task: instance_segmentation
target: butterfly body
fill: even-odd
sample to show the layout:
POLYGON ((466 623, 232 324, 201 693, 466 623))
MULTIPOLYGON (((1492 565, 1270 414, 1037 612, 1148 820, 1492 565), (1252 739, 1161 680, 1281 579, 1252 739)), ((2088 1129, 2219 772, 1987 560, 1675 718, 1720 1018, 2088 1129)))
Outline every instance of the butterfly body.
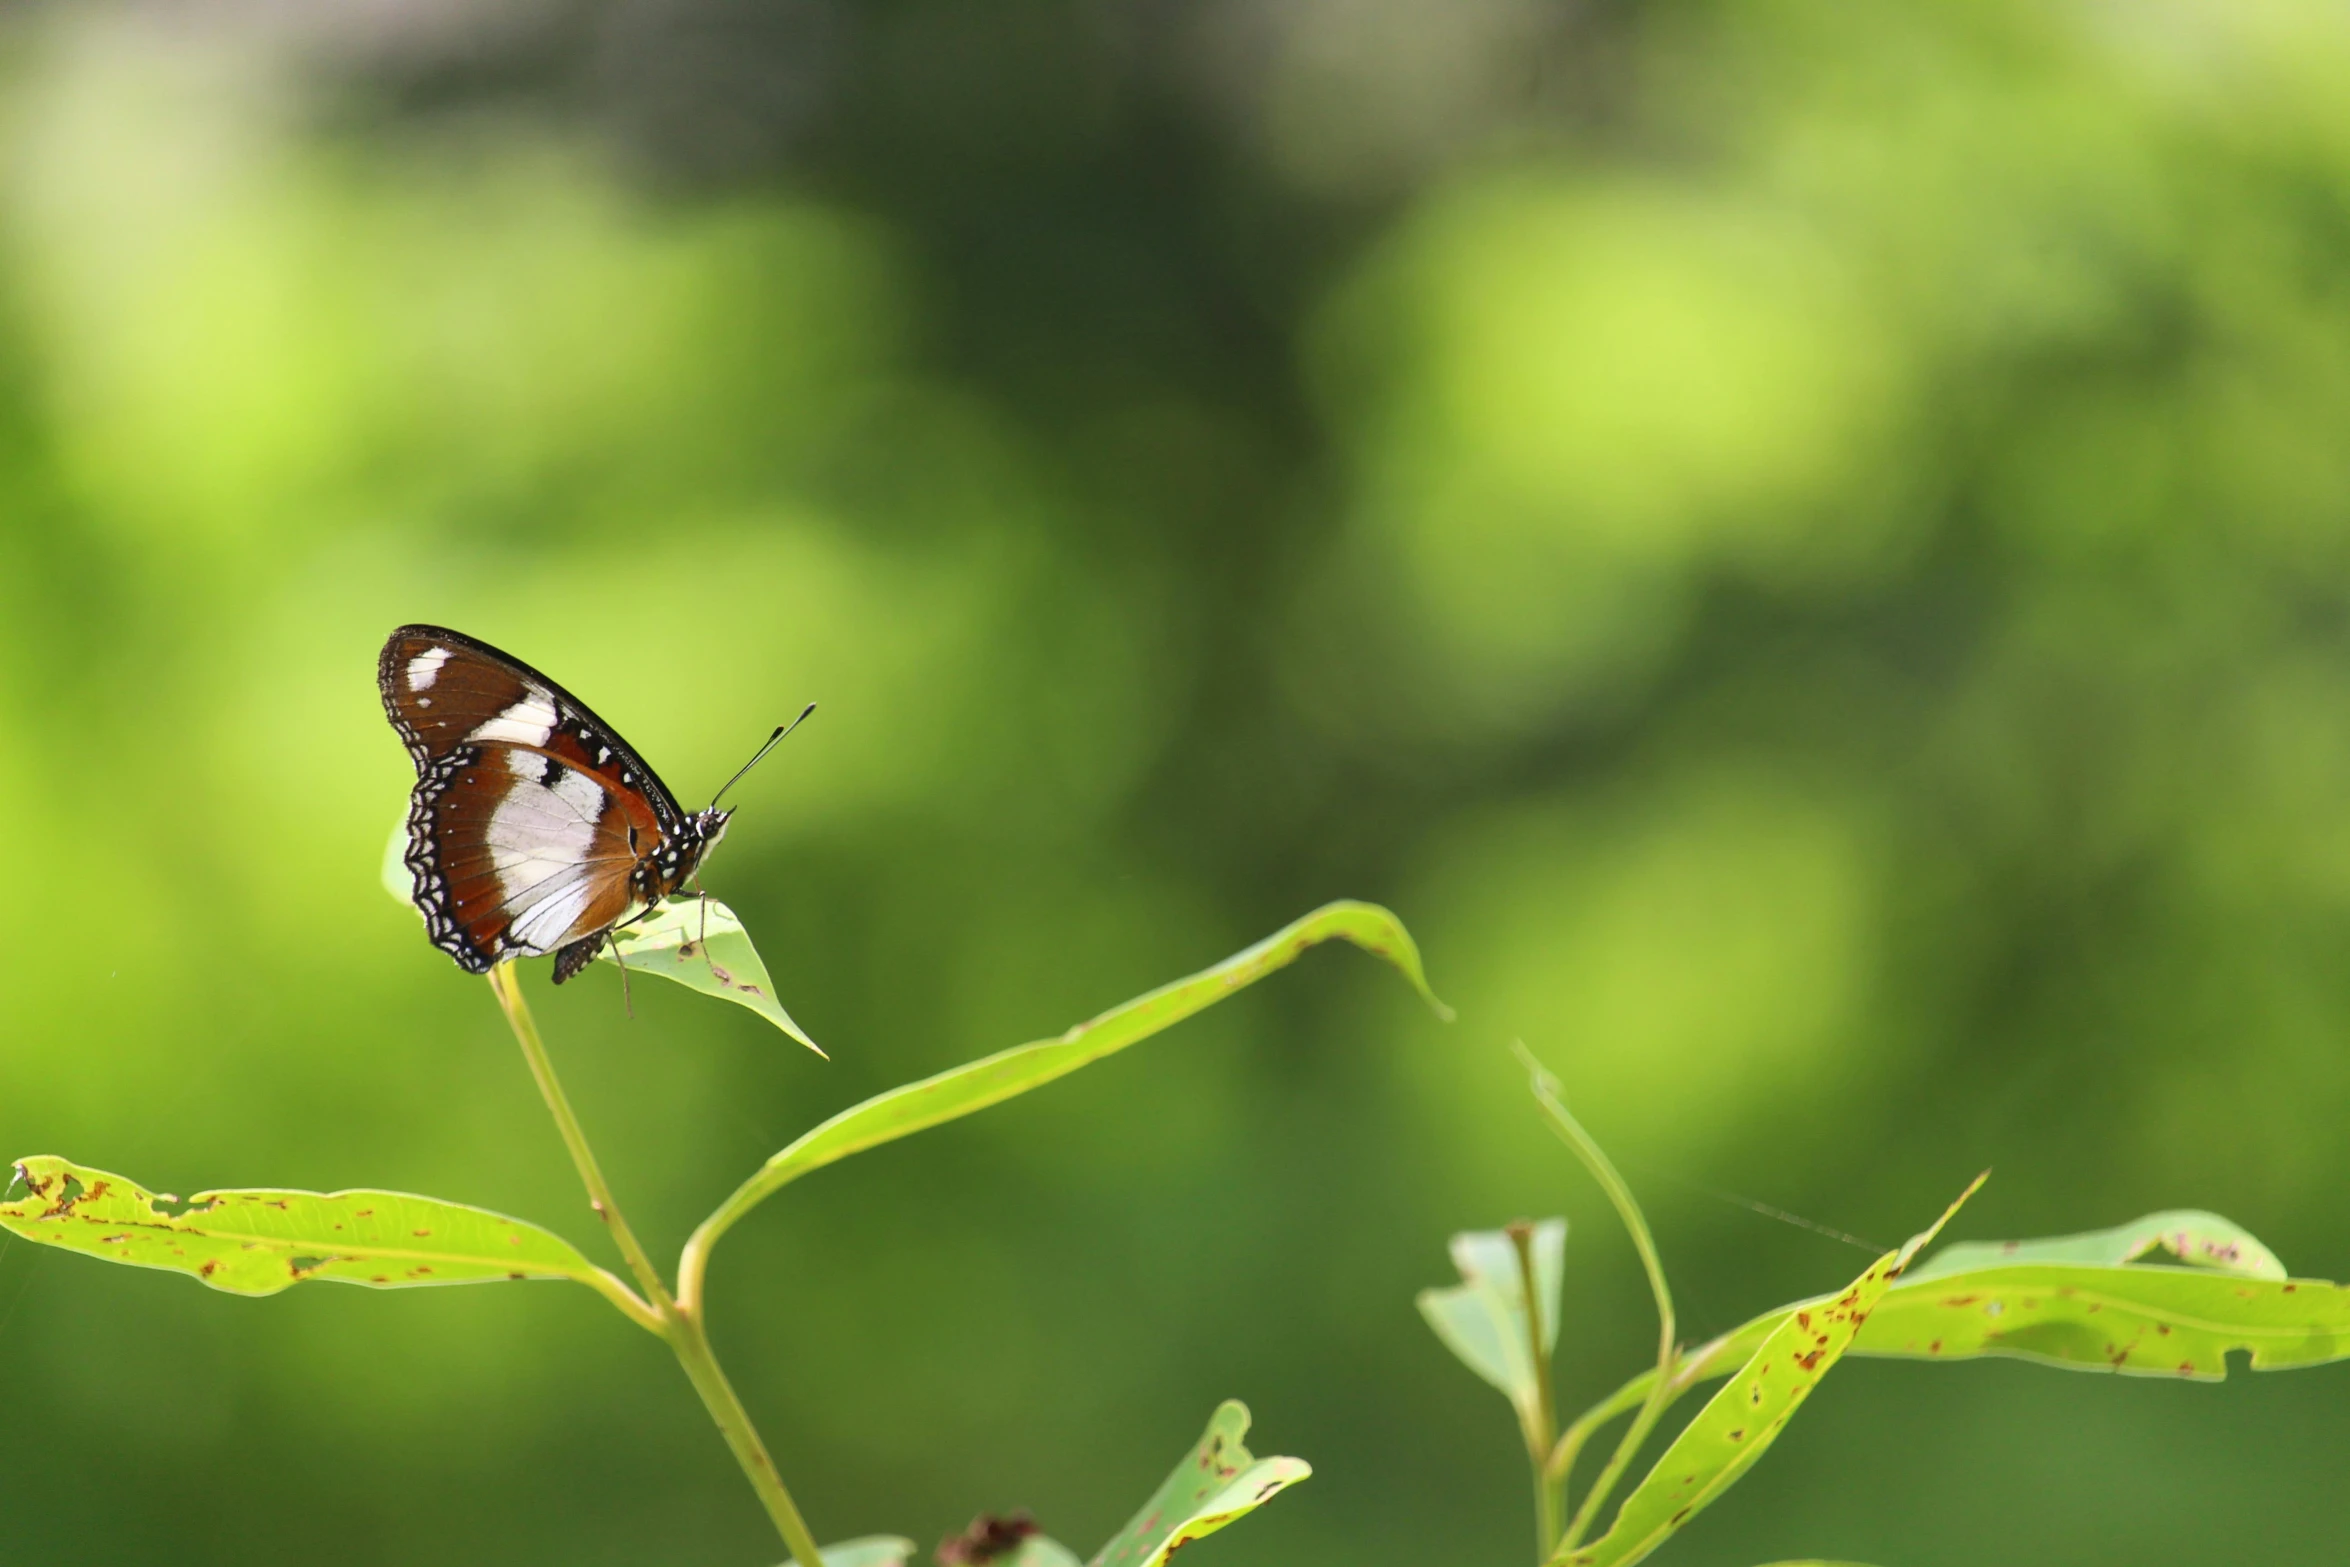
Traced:
POLYGON ((688 814, 643 759, 608 725, 556 683, 504 652, 445 628, 411 624, 392 633, 379 656, 379 684, 387 714, 417 765, 404 858, 413 878, 413 896, 433 943, 471 973, 511 958, 556 954, 555 980, 561 984, 591 962, 611 931, 679 892, 723 834, 731 812, 714 808, 688 814))

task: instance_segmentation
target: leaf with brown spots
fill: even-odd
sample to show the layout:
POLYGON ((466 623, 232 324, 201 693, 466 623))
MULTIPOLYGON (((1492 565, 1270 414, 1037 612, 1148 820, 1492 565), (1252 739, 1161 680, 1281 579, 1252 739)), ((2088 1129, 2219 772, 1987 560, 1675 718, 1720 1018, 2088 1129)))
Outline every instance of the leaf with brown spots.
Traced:
MULTIPOLYGON (((2107 1231, 2039 1240, 1954 1245, 1905 1275, 1874 1311, 1849 1352, 1858 1356, 1946 1360, 1991 1356, 2025 1359, 2070 1369, 2198 1380, 2224 1380, 2229 1351, 2247 1352, 2253 1369, 2286 1369, 2350 1358, 2350 1286, 2286 1276, 2281 1262, 2246 1231, 2215 1215, 2171 1211, 2107 1231), (2201 1259, 2197 1266, 2149 1265, 2127 1260, 2158 1249, 2176 1257, 2201 1259)), ((1790 1313, 1810 1308, 1805 1301, 1759 1316, 1689 1355, 1675 1380, 1684 1388, 1737 1367, 1790 1313)), ((1646 1394, 1646 1374, 1612 1395, 1610 1406, 1632 1407, 1646 1394)))
POLYGON ((1936 1234, 1981 1183, 1979 1176, 1930 1229, 1877 1260, 1841 1293, 1783 1314, 1732 1378, 1685 1427, 1623 1503, 1608 1534, 1597 1541, 1553 1557, 1563 1567, 1619 1567, 1644 1558, 1744 1474, 1777 1437, 1811 1391, 1844 1354, 1908 1263, 1936 1234))
POLYGON ((1162 1567, 1180 1548, 1224 1527, 1311 1473, 1308 1464, 1288 1456, 1256 1460, 1242 1442, 1252 1418, 1244 1405, 1229 1399, 1218 1407, 1202 1437, 1128 1524, 1092 1558, 1087 1567, 1162 1567))
POLYGON ((610 1279, 562 1238, 535 1226, 477 1208, 394 1192, 350 1191, 326 1194, 286 1190, 223 1190, 198 1193, 181 1208, 123 1178, 48 1155, 20 1159, 15 1171, 29 1190, 15 1202, 0 1203, 0 1227, 28 1240, 122 1264, 180 1272, 225 1293, 271 1295, 302 1281, 319 1280, 392 1288, 540 1278, 573 1279, 603 1290, 610 1279))
POLYGON ((2177 1267, 2040 1265, 1996 1267, 1904 1284, 1889 1295, 1869 1323, 1854 1353, 1896 1358, 1956 1359, 1977 1356, 2010 1356, 2068 1368, 2201 1380, 2224 1380, 2229 1350, 2246 1351, 2253 1369, 2284 1369, 2350 1358, 2350 1289, 2325 1281, 2252 1278, 2177 1267))
POLYGON ((640 923, 615 932, 597 958, 603 962, 623 961, 632 974, 652 974, 748 1008, 820 1056, 826 1054, 783 1009, 764 962, 736 914, 715 898, 670 901, 640 923))
POLYGON ((2041 1263, 2111 1267, 2129 1263, 2159 1251, 2186 1265, 2255 1278, 2283 1280, 2288 1273, 2281 1261, 2256 1237, 2222 1216, 2199 1210, 2174 1210, 2152 1214, 2111 1229, 2064 1236, 2005 1242, 1959 1242, 1946 1247, 1911 1272, 1910 1283, 1993 1267, 2041 1263))

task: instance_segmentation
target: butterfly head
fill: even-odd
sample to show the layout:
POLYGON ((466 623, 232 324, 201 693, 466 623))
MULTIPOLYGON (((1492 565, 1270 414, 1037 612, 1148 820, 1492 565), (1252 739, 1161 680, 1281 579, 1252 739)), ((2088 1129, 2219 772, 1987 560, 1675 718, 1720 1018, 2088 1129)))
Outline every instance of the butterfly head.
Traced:
POLYGON ((698 854, 706 855, 723 837, 733 812, 732 808, 723 809, 712 807, 694 813, 689 819, 690 830, 698 845, 698 854))

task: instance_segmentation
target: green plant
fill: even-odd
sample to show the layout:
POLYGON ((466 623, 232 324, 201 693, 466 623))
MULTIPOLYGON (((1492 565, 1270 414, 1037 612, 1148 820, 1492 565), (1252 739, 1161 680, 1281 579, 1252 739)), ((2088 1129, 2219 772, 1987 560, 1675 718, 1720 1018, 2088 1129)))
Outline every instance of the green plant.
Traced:
POLYGON ((1604 1152, 1566 1108, 1555 1078, 1519 1046, 1537 1108, 1602 1188, 1634 1241, 1655 1299, 1660 1326, 1657 1362, 1557 1430, 1549 1368, 1559 1329, 1567 1223, 1560 1217, 1452 1237, 1461 1285, 1421 1292, 1418 1305, 1439 1338, 1473 1371, 1503 1392, 1517 1409, 1533 1473, 1538 1561, 1546 1567, 1625 1567, 1648 1556, 1754 1465, 1819 1381, 1846 1355, 1947 1360, 2004 1355, 2072 1369, 2206 1380, 2225 1379, 2229 1350, 2247 1351, 2253 1369, 2304 1367, 2350 1356, 2350 1287, 2293 1278, 2266 1245, 2226 1219, 2196 1210, 2161 1212, 2109 1230, 2027 1241, 1952 1244, 1921 1265, 1914 1260, 1987 1177, 1979 1175, 1933 1225, 1875 1262, 1841 1291, 1780 1306, 1695 1349, 1679 1345, 1666 1274, 1637 1200, 1604 1152), (1695 1385, 1724 1376, 1730 1379, 1675 1436, 1595 1540, 1590 1536, 1614 1488, 1666 1411, 1695 1385), (1597 1431, 1627 1413, 1633 1419, 1570 1517, 1570 1483, 1578 1458, 1597 1431), (2150 1267, 2141 1260, 2160 1253, 2176 1265, 2150 1267))
MULTIPOLYGON (((27 1195, 0 1205, 0 1226, 33 1241, 126 1265, 173 1270, 230 1293, 261 1297, 313 1280, 393 1288, 565 1278, 594 1290, 631 1322, 667 1342, 800 1567, 876 1567, 905 1560, 913 1543, 890 1535, 820 1547, 712 1350, 706 1329, 705 1283, 715 1245, 750 1210, 801 1176, 860 1152, 1011 1099, 1160 1032, 1333 939, 1349 941, 1395 965, 1440 1013, 1409 934, 1384 908, 1337 901, 1212 967, 1117 1006, 1054 1037, 1009 1049, 874 1097, 826 1120, 771 1157, 696 1229, 682 1250, 672 1287, 633 1232, 571 1107, 511 964, 492 969, 488 979, 631 1284, 549 1230, 476 1207, 402 1193, 371 1191, 214 1190, 181 1201, 116 1175, 43 1154, 16 1161, 27 1195)), ((1224 1402, 1195 1446, 1127 1526, 1092 1557, 1093 1567, 1156 1567, 1184 1544, 1224 1526, 1311 1472, 1296 1458, 1255 1459, 1241 1443, 1250 1419, 1242 1404, 1224 1402)), ((747 932, 722 904, 671 905, 636 927, 604 958, 747 1006, 813 1050, 816 1046, 785 1012, 747 932)), ((1057 1542, 1031 1533, 1000 1559, 1017 1567, 1065 1567, 1077 1558, 1057 1542)), ((387 886, 405 902, 406 875, 387 873, 387 886)))

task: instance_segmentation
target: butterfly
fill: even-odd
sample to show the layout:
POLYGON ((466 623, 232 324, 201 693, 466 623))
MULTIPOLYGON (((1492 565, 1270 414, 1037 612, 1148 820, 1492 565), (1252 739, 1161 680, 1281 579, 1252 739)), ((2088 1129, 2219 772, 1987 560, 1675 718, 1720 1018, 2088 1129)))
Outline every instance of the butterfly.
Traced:
MULTIPOLYGON (((506 959, 555 954, 554 982, 565 983, 595 958, 615 928, 642 917, 686 885, 724 834, 733 811, 712 806, 689 814, 638 752, 577 698, 517 658, 453 630, 410 624, 392 632, 379 657, 379 684, 386 713, 417 767, 404 857, 430 940, 468 972, 483 973, 506 959)), ((794 723, 777 729, 719 796, 772 749, 794 723)))

